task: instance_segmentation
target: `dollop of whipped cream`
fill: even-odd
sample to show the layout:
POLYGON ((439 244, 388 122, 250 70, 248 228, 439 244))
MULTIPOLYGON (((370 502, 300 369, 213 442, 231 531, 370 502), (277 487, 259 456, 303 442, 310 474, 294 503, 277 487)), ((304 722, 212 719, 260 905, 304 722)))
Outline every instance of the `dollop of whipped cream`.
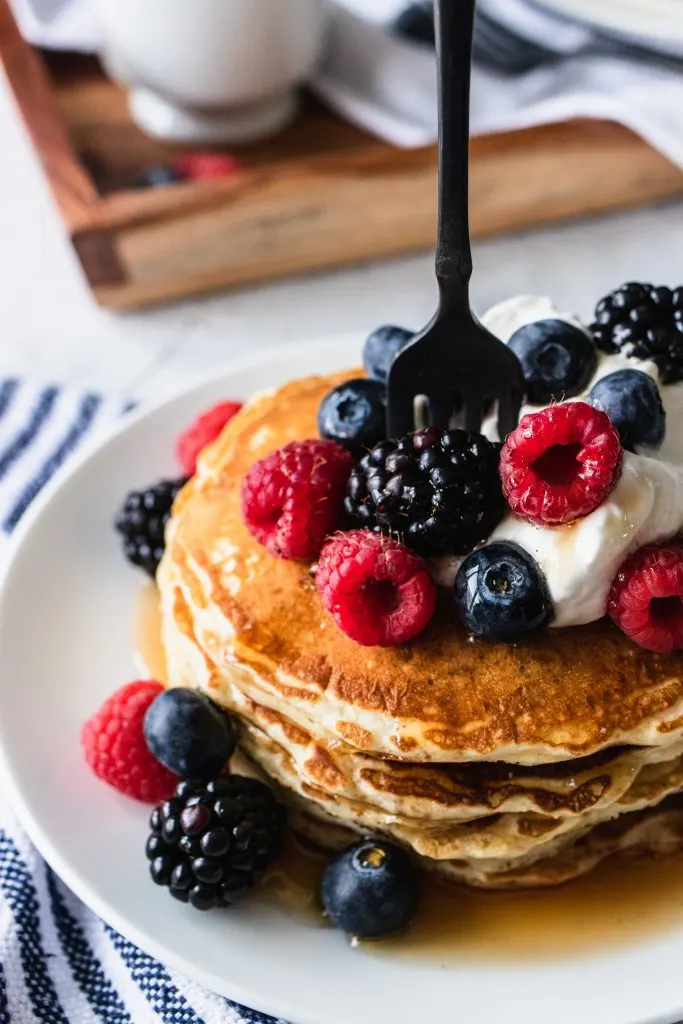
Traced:
MULTIPOLYGON (((559 628, 589 623, 605 615, 610 586, 620 566, 628 556, 643 545, 666 541, 683 530, 683 383, 659 387, 666 414, 666 432, 663 444, 657 452, 624 453, 622 475, 617 485, 604 503, 587 517, 562 526, 537 526, 509 512, 488 539, 514 541, 534 557, 546 576, 555 611, 552 627, 559 628)), ((506 343, 519 328, 542 319, 560 319, 586 331, 577 316, 560 312, 549 298, 523 294, 495 306, 482 317, 482 324, 506 343)), ((599 353, 598 367, 585 392, 568 400, 583 401, 597 380, 617 370, 627 368, 639 369, 658 381, 657 366, 650 361, 599 353)), ((433 574, 436 583, 452 586, 461 558, 443 558, 434 561, 433 574)), ((483 431, 490 439, 497 440, 494 417, 484 423, 483 431)), ((524 406, 522 414, 539 411, 540 406, 524 406)))

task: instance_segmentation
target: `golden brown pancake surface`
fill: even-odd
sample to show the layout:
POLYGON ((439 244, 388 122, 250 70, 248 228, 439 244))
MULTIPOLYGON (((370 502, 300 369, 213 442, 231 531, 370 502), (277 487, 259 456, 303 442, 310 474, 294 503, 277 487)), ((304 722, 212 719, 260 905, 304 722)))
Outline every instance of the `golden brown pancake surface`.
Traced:
POLYGON ((351 746, 385 757, 422 761, 500 760, 533 764, 585 755, 615 744, 665 745, 683 734, 683 653, 661 656, 637 647, 606 620, 573 629, 553 630, 511 646, 472 641, 457 624, 449 594, 443 591, 434 620, 423 634, 408 644, 386 649, 361 647, 344 635, 323 608, 309 565, 274 558, 250 536, 241 518, 240 483, 254 461, 289 441, 317 436, 316 417, 320 400, 335 385, 356 372, 291 382, 275 393, 256 398, 230 423, 219 440, 202 455, 198 474, 180 494, 168 535, 167 554, 193 608, 195 635, 217 663, 238 664, 257 674, 273 700, 318 721, 323 729, 351 746))

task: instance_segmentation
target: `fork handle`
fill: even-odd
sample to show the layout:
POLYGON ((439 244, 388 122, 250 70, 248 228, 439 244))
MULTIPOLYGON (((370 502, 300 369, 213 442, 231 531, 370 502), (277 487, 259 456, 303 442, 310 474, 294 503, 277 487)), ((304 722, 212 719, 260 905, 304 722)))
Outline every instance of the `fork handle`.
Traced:
POLYGON ((469 232, 469 118, 472 46, 476 0, 435 0, 439 107, 439 189, 438 234, 435 265, 441 300, 441 312, 466 305, 469 311, 469 282, 472 272, 472 261, 469 232))

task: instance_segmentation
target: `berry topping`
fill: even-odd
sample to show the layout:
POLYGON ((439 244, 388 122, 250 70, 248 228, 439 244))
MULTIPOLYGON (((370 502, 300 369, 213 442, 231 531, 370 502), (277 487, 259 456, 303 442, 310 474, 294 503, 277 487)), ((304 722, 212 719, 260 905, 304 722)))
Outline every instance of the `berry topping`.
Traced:
POLYGON ((281 850, 285 815, 269 788, 254 779, 238 776, 218 778, 205 784, 197 780, 180 782, 172 797, 152 812, 146 850, 151 876, 156 884, 168 887, 173 897, 202 911, 232 905, 242 900, 261 879, 265 870, 281 850))
POLYGON ((606 414, 582 402, 567 402, 524 416, 515 430, 508 437, 501 452, 500 469, 504 493, 512 510, 519 515, 538 524, 562 524, 586 516, 602 503, 616 484, 621 470, 622 450, 617 432, 606 414))
POLYGON ((517 330, 509 340, 508 346, 520 360, 526 384, 528 402, 543 405, 575 396, 585 390, 597 367, 597 354, 592 340, 585 331, 567 322, 556 319, 548 319, 528 324, 517 330))
POLYGON ((205 696, 194 690, 179 687, 165 690, 150 705, 144 718, 144 732, 147 745, 154 756, 171 771, 183 777, 209 779, 221 772, 233 754, 236 746, 234 730, 230 718, 205 696))
POLYGON ((125 557, 134 565, 141 568, 154 578, 165 548, 165 528, 170 518, 173 503, 178 492, 186 482, 186 477, 176 480, 162 480, 145 490, 129 492, 115 519, 115 528, 123 536, 125 557))
POLYGON ((366 839, 342 852, 329 863, 324 872, 321 887, 321 898, 325 912, 335 926, 353 937, 364 939, 378 938, 395 933, 406 927, 416 912, 419 896, 417 872, 408 854, 400 847, 382 840, 366 839))
POLYGON ((632 555, 621 567, 612 584, 608 598, 608 614, 619 628, 641 647, 661 653, 669 653, 683 648, 683 551, 675 547, 645 546, 632 555))
POLYGON ((164 689, 160 683, 152 681, 136 681, 123 686, 107 699, 100 708, 84 725, 81 732, 81 743, 87 763, 98 777, 124 794, 146 802, 159 802, 171 795, 179 779, 157 761, 148 748, 144 738, 143 721, 148 708, 164 689))
POLYGON ((357 643, 366 646, 392 646, 406 642, 421 632, 432 617, 435 608, 436 590, 424 562, 396 540, 363 529, 337 534, 327 542, 321 553, 316 578, 317 585, 324 605, 342 631, 357 643))
POLYGON ((398 35, 413 42, 427 46, 435 46, 435 33, 434 10, 431 0, 417 0, 417 2, 410 3, 396 18, 393 25, 394 32, 398 35))
POLYGON ((235 157, 225 153, 207 152, 186 154, 176 159, 174 166, 183 178, 191 180, 201 180, 228 177, 242 170, 242 163, 235 157))
POLYGON ((666 417, 658 386, 650 376, 639 370, 626 369, 614 372, 600 379, 593 387, 588 396, 589 404, 607 414, 619 433, 623 448, 634 452, 640 447, 655 449, 660 447, 665 437, 666 417))
POLYGON ((175 184, 183 179, 183 175, 174 165, 156 165, 147 168, 139 174, 135 181, 136 186, 140 188, 153 188, 164 187, 175 184))
POLYGON ((471 553, 461 564, 456 577, 454 590, 457 613, 463 625, 475 636, 489 640, 509 641, 538 630, 548 625, 553 616, 552 603, 546 579, 538 564, 524 549, 511 542, 494 542, 471 553))
POLYGON ((339 443, 356 455, 372 447, 386 436, 386 386, 378 381, 363 378, 349 381, 333 389, 322 401, 318 413, 318 428, 322 437, 339 443))
POLYGON ((683 380, 683 285, 674 290, 664 286, 656 287, 650 284, 631 282, 623 285, 600 300, 595 308, 595 322, 590 326, 598 348, 608 353, 619 351, 626 356, 655 361, 658 368, 661 382, 667 384, 683 380))
POLYGON ((338 526, 343 510, 343 497, 352 461, 351 453, 332 441, 315 439, 291 442, 253 465, 242 484, 242 515, 250 532, 272 555, 289 559, 308 559, 317 556, 326 536, 338 526))
POLYGON ((218 438, 226 424, 242 409, 242 403, 235 401, 221 401, 199 415, 193 422, 176 440, 176 456, 183 471, 188 477, 195 474, 198 455, 205 447, 218 438))
POLYGON ((386 325, 378 328, 369 335, 365 342, 363 350, 363 364, 368 377, 386 383, 390 367, 398 352, 402 350, 413 337, 413 333, 403 328, 391 325, 386 325))
POLYGON ((442 434, 431 427, 397 440, 384 441, 364 456, 349 478, 345 507, 348 514, 361 526, 392 534, 420 554, 466 553, 489 535, 505 511, 499 476, 499 448, 481 435, 453 429, 442 434))

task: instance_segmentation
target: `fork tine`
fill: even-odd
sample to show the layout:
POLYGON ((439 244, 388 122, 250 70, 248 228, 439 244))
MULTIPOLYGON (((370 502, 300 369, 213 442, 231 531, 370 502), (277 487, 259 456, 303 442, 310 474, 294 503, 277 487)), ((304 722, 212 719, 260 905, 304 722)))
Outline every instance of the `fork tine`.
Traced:
POLYGON ((441 398, 429 400, 430 425, 440 431, 444 431, 448 430, 453 412, 453 404, 445 401, 441 398))
POLYGON ((394 439, 402 437, 415 429, 414 416, 414 400, 411 393, 407 399, 404 394, 398 401, 398 393, 399 389, 395 387, 392 392, 391 398, 387 406, 387 436, 394 439))
POLYGON ((498 415, 497 420, 499 437, 503 442, 508 434, 516 428, 518 421, 523 397, 520 390, 513 387, 499 397, 498 406, 498 415))
POLYGON ((475 398, 466 397, 464 408, 463 424, 465 430, 478 433, 481 429, 482 423, 482 403, 480 395, 477 394, 475 398))

